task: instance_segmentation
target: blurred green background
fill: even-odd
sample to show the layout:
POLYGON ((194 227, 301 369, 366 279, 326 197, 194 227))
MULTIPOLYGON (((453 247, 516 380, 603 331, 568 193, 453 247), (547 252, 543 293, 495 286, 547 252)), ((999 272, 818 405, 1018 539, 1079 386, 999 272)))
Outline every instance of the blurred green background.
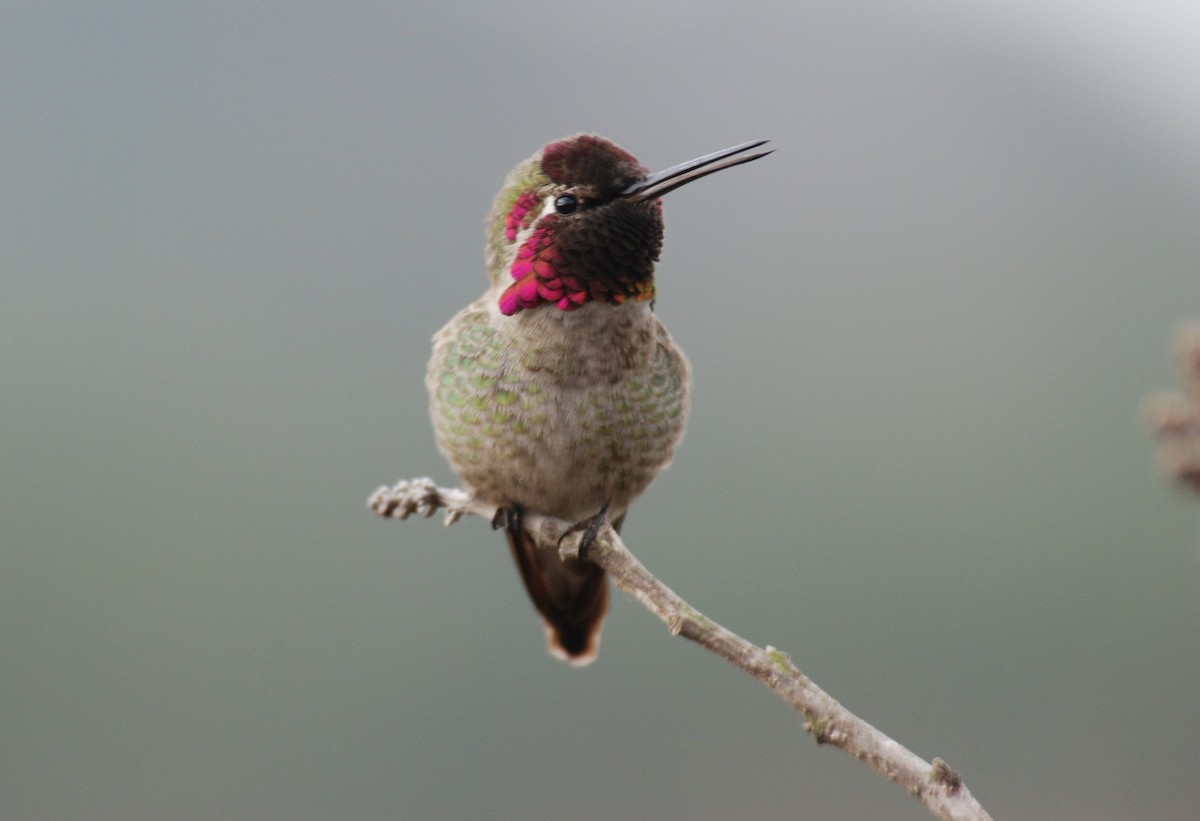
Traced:
POLYGON ((1 351, 0 816, 7 819, 927 818, 924 809, 881 777, 803 734, 801 720, 760 685, 667 631, 624 595, 616 594, 598 664, 579 672, 551 659, 501 539, 479 521, 384 523, 364 508, 375 486, 424 473, 452 483, 428 427, 422 375, 432 332, 484 288, 482 219, 507 170, 548 141, 586 129, 611 137, 655 169, 751 138, 773 138, 774 156, 671 194, 657 307, 697 372, 693 419, 674 466, 632 511, 625 537, 647 566, 703 611, 754 641, 780 646, 846 706, 925 757, 943 756, 997 818, 1193 819, 1200 805, 1200 507, 1157 475, 1138 403, 1176 377, 1168 346, 1175 326, 1200 312, 1200 11, 1165 0, 1106 2, 607 3, 588 7, 519 1, 502 4, 9 4, 0 27, 1 351))

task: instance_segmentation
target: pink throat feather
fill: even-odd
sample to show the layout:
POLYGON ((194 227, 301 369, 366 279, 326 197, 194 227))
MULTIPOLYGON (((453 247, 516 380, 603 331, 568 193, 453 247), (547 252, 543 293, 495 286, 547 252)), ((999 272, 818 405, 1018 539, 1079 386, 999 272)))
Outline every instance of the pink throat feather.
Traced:
MULTIPOLYGON (((582 276, 558 247, 555 236, 561 218, 555 214, 547 214, 518 248, 509 269, 514 282, 506 288, 499 298, 499 307, 502 314, 511 316, 523 310, 551 304, 561 311, 572 311, 591 301, 619 304, 630 298, 639 301, 653 300, 655 295, 653 279, 637 280, 621 275, 619 269, 608 276, 582 276)), ((540 215, 541 198, 535 192, 526 192, 517 198, 505 220, 505 237, 513 243, 540 215)), ((657 204, 661 211, 661 199, 657 204)))
POLYGON ((577 308, 591 298, 588 290, 580 280, 566 272, 566 264, 552 242, 552 230, 556 217, 550 214, 517 251, 510 269, 514 282, 501 295, 499 304, 502 314, 510 316, 524 309, 552 303, 560 310, 568 311, 577 308))

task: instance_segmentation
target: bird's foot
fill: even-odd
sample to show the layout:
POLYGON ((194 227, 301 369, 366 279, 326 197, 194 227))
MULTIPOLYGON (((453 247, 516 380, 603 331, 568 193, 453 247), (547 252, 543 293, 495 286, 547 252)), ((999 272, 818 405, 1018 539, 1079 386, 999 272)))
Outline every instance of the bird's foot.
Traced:
POLYGON ((558 546, 561 550, 563 541, 569 536, 576 533, 581 533, 578 542, 577 555, 579 560, 583 561, 587 559, 587 553, 595 542, 599 533, 609 522, 607 514, 608 508, 607 502, 596 515, 575 523, 568 528, 558 539, 558 546))
POLYGON ((515 535, 520 533, 522 527, 523 509, 520 505, 515 503, 508 507, 500 506, 490 522, 494 531, 503 528, 506 532, 515 535))

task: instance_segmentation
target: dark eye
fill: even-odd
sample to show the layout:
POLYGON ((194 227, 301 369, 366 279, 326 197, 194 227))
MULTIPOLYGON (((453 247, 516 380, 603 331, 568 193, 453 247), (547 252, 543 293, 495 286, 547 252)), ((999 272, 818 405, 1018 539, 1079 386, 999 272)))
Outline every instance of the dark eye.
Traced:
POLYGON ((566 194, 560 196, 555 200, 554 205, 556 212, 561 215, 568 215, 576 211, 578 207, 578 202, 575 196, 566 194))

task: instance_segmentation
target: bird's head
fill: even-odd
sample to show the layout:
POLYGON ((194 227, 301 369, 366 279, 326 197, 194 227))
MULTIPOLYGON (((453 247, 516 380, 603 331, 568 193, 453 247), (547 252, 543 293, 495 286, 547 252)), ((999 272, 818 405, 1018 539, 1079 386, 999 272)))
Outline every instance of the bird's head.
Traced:
POLYGON ((621 304, 628 300, 645 301, 654 299, 654 268, 663 244, 662 195, 702 176, 764 156, 768 152, 743 154, 766 141, 752 142, 704 156, 651 175, 631 154, 597 135, 580 135, 553 142, 511 171, 488 217, 487 269, 494 285, 504 285, 498 305, 505 316, 546 305, 567 312, 590 302, 621 304))

